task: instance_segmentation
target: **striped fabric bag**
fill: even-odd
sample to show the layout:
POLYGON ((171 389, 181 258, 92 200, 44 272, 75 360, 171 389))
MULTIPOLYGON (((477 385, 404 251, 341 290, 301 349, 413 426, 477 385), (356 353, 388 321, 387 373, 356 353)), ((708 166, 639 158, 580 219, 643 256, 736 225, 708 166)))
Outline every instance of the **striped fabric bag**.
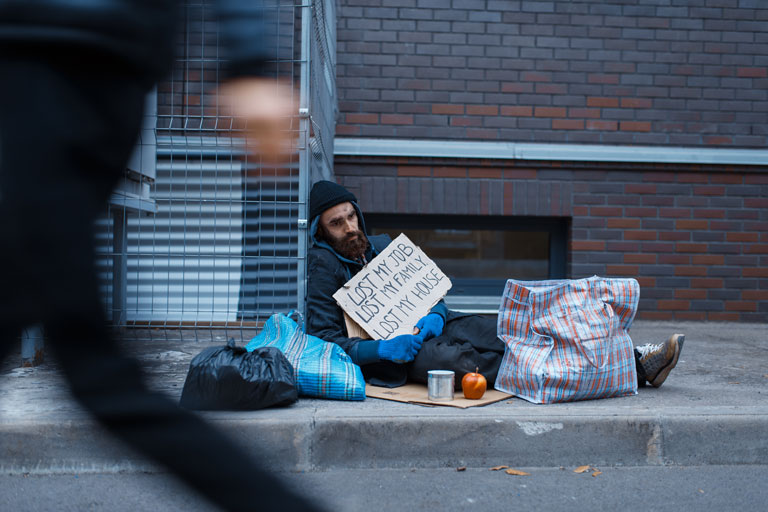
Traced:
POLYGON ((507 280, 498 319, 498 336, 507 345, 495 385, 495 389, 512 394, 534 403, 551 403, 637 394, 637 377, 632 342, 628 332, 636 312, 639 298, 639 283, 634 279, 613 279, 594 277, 576 280, 530 281, 507 280))
POLYGON ((297 386, 298 394, 302 396, 344 400, 365 400, 365 384, 360 367, 356 365, 340 346, 306 334, 298 324, 288 316, 278 313, 271 316, 265 323, 261 332, 250 341, 245 347, 249 352, 261 347, 278 347, 293 366, 297 386))

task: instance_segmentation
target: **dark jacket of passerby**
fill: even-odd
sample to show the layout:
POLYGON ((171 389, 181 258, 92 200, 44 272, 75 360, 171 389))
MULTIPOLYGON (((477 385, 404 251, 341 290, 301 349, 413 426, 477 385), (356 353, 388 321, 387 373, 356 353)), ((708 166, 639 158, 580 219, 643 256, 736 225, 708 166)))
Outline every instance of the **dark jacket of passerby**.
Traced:
MULTIPOLYGON (((146 80, 155 81, 168 72, 168 63, 173 53, 173 34, 179 14, 180 2, 175 0, 93 0, 76 2, 63 0, 0 0, 0 54, 36 52, 42 47, 52 54, 74 47, 80 52, 86 51, 109 58, 102 60, 103 64, 135 68, 146 80)), ((208 5, 219 22, 220 48, 227 53, 217 55, 227 61, 226 76, 265 76, 268 72, 267 60, 275 57, 271 31, 262 0, 218 0, 208 5)))

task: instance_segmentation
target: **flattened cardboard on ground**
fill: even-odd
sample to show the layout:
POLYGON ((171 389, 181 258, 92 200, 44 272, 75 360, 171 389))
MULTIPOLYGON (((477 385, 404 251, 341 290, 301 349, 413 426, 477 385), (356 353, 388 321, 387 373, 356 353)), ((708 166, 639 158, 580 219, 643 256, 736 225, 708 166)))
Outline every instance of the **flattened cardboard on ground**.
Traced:
POLYGON ((402 233, 357 274, 334 293, 333 297, 350 318, 345 318, 348 334, 357 333, 361 329, 374 339, 389 339, 402 334, 412 334, 414 326, 436 304, 445 296, 452 286, 450 280, 424 252, 402 233))
POLYGON ((483 397, 477 400, 470 400, 464 398, 461 391, 456 391, 454 401, 432 401, 428 399, 428 390, 427 386, 422 384, 411 383, 400 387, 394 388, 389 388, 370 385, 366 383, 366 396, 370 397, 422 405, 443 406, 462 408, 467 408, 475 406, 481 406, 501 401, 514 396, 492 389, 487 390, 483 397))

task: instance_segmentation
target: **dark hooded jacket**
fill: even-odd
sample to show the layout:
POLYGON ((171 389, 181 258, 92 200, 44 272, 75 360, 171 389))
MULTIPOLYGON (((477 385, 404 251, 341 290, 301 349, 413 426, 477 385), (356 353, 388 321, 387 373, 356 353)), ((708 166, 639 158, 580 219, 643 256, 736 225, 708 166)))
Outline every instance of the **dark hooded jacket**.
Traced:
MULTIPOLYGON (((348 336, 342 310, 333 298, 333 294, 362 269, 363 264, 348 259, 340 255, 326 242, 316 238, 320 216, 318 214, 312 221, 310 228, 312 246, 308 252, 307 321, 307 332, 320 338, 340 345, 356 364, 362 366, 380 363, 376 366, 391 370, 404 365, 381 361, 378 356, 378 340, 364 340, 360 338, 348 336)), ((357 204, 352 202, 358 217, 359 227, 367 236, 370 243, 366 253, 366 261, 370 261, 390 244, 391 238, 387 234, 368 236, 362 212, 357 204)), ((431 310, 446 319, 447 309, 442 300, 431 310)))

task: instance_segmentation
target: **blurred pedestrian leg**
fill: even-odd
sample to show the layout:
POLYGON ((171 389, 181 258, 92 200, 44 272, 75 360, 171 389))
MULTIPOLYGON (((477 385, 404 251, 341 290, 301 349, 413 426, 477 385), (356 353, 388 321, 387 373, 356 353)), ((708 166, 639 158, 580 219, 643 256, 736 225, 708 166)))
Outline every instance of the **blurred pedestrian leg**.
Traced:
POLYGON ((25 325, 44 323, 49 346, 60 361, 75 396, 107 429, 130 446, 174 472, 189 485, 226 510, 317 510, 314 506, 291 493, 230 440, 196 416, 181 409, 168 398, 147 390, 138 363, 120 353, 108 330, 99 296, 94 259, 94 224, 121 174, 137 138, 146 93, 151 86, 96 54, 56 52, 52 47, 47 53, 0 55, 0 178, 0 276, 0 356, 6 356, 25 325))

